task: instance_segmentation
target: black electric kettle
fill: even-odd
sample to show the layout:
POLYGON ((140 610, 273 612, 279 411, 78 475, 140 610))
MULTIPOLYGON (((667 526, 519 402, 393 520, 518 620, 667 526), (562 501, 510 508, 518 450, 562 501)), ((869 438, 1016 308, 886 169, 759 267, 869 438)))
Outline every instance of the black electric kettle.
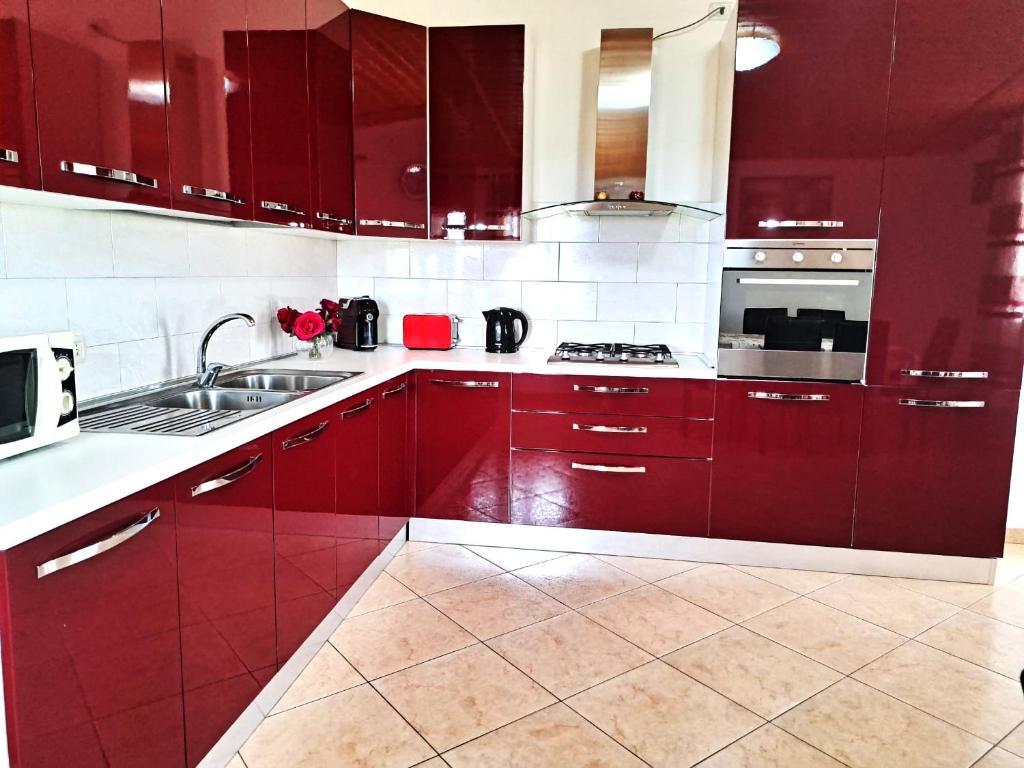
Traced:
POLYGON ((482 312, 486 322, 486 351, 496 353, 509 353, 516 352, 521 346, 527 337, 529 326, 528 318, 520 311, 505 307, 500 307, 482 312), (520 320, 522 327, 521 335, 515 336, 515 320, 520 320))

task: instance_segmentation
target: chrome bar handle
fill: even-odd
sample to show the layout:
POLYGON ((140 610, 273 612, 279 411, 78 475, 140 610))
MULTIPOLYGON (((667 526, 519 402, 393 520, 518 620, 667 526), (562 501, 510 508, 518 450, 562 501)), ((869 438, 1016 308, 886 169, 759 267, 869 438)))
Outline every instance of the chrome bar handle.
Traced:
POLYGON ((950 400, 930 400, 911 398, 899 398, 899 404, 903 406, 938 408, 983 408, 987 405, 985 401, 970 401, 966 400, 962 401, 950 400))
POLYGON ((754 391, 746 393, 749 399, 785 401, 804 401, 821 402, 830 400, 830 395, 826 394, 796 394, 754 391))
POLYGON ((467 231, 504 231, 510 228, 504 224, 485 224, 479 223, 477 224, 458 225, 450 224, 442 225, 442 229, 448 230, 467 231))
POLYGON ((254 471, 259 464, 264 460, 262 453, 252 457, 243 465, 217 478, 199 484, 190 488, 190 493, 193 498, 237 482, 254 471))
POLYGON ((351 417, 370 408, 373 402, 373 398, 369 398, 359 405, 344 411, 340 415, 341 419, 346 419, 351 417))
POLYGON ((264 209, 276 212, 299 217, 307 215, 305 212, 300 210, 291 208, 288 204, 263 200, 265 201, 261 201, 261 207, 264 209))
POLYGON ((19 163, 20 159, 18 152, 12 149, 0 148, 0 161, 14 163, 19 163))
POLYGON ((358 223, 362 226, 376 226, 388 228, 416 229, 419 230, 426 229, 426 224, 422 223, 376 219, 360 219, 358 223))
POLYGON ((55 558, 37 566, 37 580, 95 557, 116 547, 137 535, 160 517, 160 509, 156 507, 149 511, 136 521, 124 529, 120 530, 101 540, 64 555, 55 558))
POLYGON ((229 203, 233 205, 245 205, 244 199, 235 196, 228 192, 210 188, 201 187, 190 185, 183 185, 182 190, 184 194, 196 197, 220 201, 229 203))
POLYGON ((283 441, 281 445, 282 450, 288 450, 312 442, 327 429, 329 425, 328 420, 320 423, 317 427, 306 433, 283 441))
POLYGON ((500 385, 498 381, 465 381, 457 380, 429 379, 430 383, 437 385, 454 387, 471 388, 498 388, 500 385))
POLYGON ((590 425, 573 423, 571 428, 576 431, 607 433, 648 433, 648 428, 644 426, 635 426, 637 427, 622 426, 590 425))
POLYGON ((382 392, 382 400, 387 398, 405 390, 406 388, 406 383, 402 382, 397 386, 391 389, 382 392))
POLYGON ((646 473, 646 467, 642 466, 620 466, 606 465, 588 464, 576 462, 571 462, 571 468, 573 469, 605 473, 638 474, 646 473))
POLYGON ((329 213, 320 211, 315 214, 316 219, 321 221, 337 223, 348 227, 354 223, 351 219, 337 217, 329 213))
POLYGON ((649 388, 645 387, 616 387, 585 385, 573 385, 573 391, 603 394, 649 394, 649 388))
POLYGON ((941 370, 903 369, 899 372, 904 376, 921 378, 964 379, 986 379, 990 376, 988 371, 963 371, 941 370))
POLYGON ((786 228, 844 228, 844 222, 835 220, 759 220, 758 227, 763 229, 786 228))
POLYGON ((69 161, 60 161, 60 170, 74 174, 136 185, 154 189, 158 187, 158 180, 134 172, 69 161))

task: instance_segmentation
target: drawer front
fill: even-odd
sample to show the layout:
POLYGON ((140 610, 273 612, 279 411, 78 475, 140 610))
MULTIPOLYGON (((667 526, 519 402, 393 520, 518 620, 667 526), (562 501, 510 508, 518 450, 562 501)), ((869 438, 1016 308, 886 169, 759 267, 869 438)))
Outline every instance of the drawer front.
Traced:
POLYGON ((642 416, 595 415, 529 412, 514 412, 512 422, 512 444, 514 448, 603 453, 615 453, 644 456, 707 458, 711 456, 713 421, 705 419, 676 419, 642 416))
POLYGON ((517 410, 675 417, 712 418, 714 405, 714 382, 710 381, 600 376, 554 376, 534 374, 524 374, 513 377, 513 408, 517 410))
POLYGON ((514 449, 512 453, 512 501, 511 522, 520 524, 707 537, 708 525, 708 500, 711 462, 704 460, 640 457, 610 454, 570 453, 514 449))

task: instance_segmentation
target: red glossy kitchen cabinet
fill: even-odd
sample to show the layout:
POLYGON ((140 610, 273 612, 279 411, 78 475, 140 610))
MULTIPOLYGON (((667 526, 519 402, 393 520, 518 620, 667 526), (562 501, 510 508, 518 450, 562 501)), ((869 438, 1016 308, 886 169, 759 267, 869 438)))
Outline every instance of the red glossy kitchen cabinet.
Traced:
POLYGON ((758 31, 776 36, 782 52, 761 67, 736 73, 734 88, 726 236, 730 238, 873 238, 877 237, 886 109, 896 0, 863 0, 853 3, 812 0, 740 0, 739 27, 757 25, 758 31), (793 222, 793 226, 771 227, 772 222, 793 222), (842 223, 834 228, 822 225, 828 222, 842 223))
POLYGON ((352 11, 353 129, 356 224, 357 234, 406 238, 427 238, 427 40, 426 27, 365 12, 352 11))
POLYGON ((517 410, 528 411, 663 417, 712 418, 714 411, 715 381, 631 377, 519 374, 514 377, 513 407, 517 410))
POLYGON ((853 532, 854 500, 864 387, 853 385, 752 381, 719 381, 717 385, 709 534, 714 538, 751 540, 827 546, 850 547, 853 532))
POLYGON ((4 105, 0 113, 0 184, 39 189, 40 175, 27 0, 0 0, 0 96, 0 104, 4 105))
POLYGON ((310 192, 308 82, 306 56, 305 0, 247 0, 250 75, 254 200, 256 220, 295 227, 308 227, 310 222, 310 192))
POLYGON ((1024 13, 1016 0, 984 0, 966 5, 952 0, 900 0, 886 143, 885 178, 867 368, 868 384, 906 386, 928 382, 914 372, 933 371, 988 378, 938 379, 935 387, 953 399, 985 398, 974 386, 1019 389, 1024 358, 1024 281, 1021 264, 1024 235, 1024 82, 1024 13))
POLYGON ((389 541, 404 527, 412 514, 412 487, 413 483, 412 460, 412 393, 411 386, 413 376, 403 375, 382 384, 379 389, 379 474, 378 478, 379 500, 379 534, 383 544, 389 541))
POLYGON ((167 481, 66 524, 3 553, 2 584, 5 604, 2 614, 3 671, 10 764, 16 768, 133 768, 140 765, 183 768, 185 760, 173 483, 167 481))
POLYGON ((422 370, 416 372, 417 405, 416 426, 416 515, 420 517, 495 522, 509 522, 510 374, 486 372, 459 372, 422 370))
POLYGON ((440 239, 473 240, 519 239, 522 204, 524 42, 524 25, 496 25, 429 28, 430 191, 430 237, 440 239))
POLYGON ((1018 397, 1017 391, 988 389, 969 397, 937 398, 932 388, 867 387, 858 481, 854 546, 858 548, 979 557, 1000 557, 1003 551, 1018 397))
POLYGON ((179 592, 181 604, 181 642, 188 766, 195 766, 277 670, 275 605, 274 502, 273 450, 270 435, 242 446, 179 475, 175 481, 178 521, 179 592))
POLYGON ((63 0, 30 0, 31 31, 43 189, 123 202, 169 207, 170 203, 166 111, 166 84, 164 78, 160 0, 110 0, 67 3, 63 0))
POLYGON ((241 219, 253 219, 252 164, 249 105, 249 67, 246 28, 246 0, 221 0, 211 3, 200 0, 163 0, 164 54, 168 85, 168 118, 172 206, 178 209, 241 219))

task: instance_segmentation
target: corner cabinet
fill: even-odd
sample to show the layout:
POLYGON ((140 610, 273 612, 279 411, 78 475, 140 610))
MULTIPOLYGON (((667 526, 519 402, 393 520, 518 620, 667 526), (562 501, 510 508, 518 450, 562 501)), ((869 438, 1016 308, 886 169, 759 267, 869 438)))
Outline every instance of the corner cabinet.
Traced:
POLYGON ((41 187, 36 119, 27 0, 0 0, 0 74, 0 104, 4 105, 0 113, 0 184, 36 189, 41 187))

